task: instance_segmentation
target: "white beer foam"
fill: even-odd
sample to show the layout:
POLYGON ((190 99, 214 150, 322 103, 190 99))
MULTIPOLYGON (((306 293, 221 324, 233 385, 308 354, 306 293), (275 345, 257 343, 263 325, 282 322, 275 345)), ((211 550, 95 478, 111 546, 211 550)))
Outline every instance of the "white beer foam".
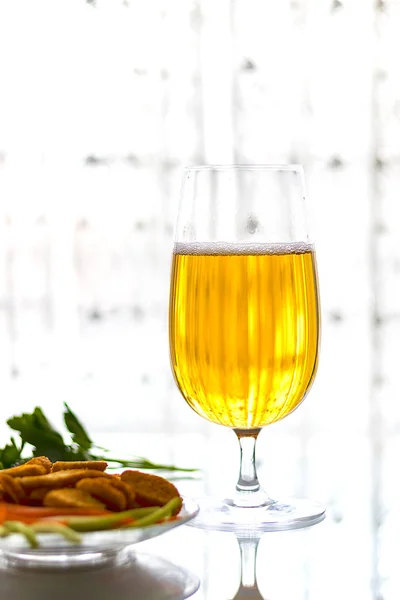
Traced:
POLYGON ((314 251, 314 246, 312 243, 300 242, 276 243, 237 243, 215 242, 175 242, 173 250, 174 254, 181 255, 273 255, 302 254, 314 251))

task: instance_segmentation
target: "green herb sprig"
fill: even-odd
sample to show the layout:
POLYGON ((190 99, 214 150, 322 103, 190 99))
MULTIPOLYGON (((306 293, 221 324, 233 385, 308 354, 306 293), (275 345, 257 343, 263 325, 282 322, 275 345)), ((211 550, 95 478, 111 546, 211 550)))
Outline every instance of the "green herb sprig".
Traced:
POLYGON ((196 472, 198 469, 183 468, 173 465, 158 464, 141 457, 133 457, 129 459, 123 459, 107 456, 109 451, 94 444, 82 423, 68 405, 64 402, 64 423, 72 438, 72 444, 66 444, 62 436, 51 424, 40 407, 36 407, 32 413, 24 413, 18 416, 14 416, 7 420, 9 427, 19 433, 19 440, 11 437, 9 443, 0 449, 0 468, 10 468, 36 456, 47 456, 52 462, 59 461, 75 461, 100 460, 115 464, 116 467, 184 472, 188 474, 196 472), (31 454, 24 452, 28 444, 31 454))

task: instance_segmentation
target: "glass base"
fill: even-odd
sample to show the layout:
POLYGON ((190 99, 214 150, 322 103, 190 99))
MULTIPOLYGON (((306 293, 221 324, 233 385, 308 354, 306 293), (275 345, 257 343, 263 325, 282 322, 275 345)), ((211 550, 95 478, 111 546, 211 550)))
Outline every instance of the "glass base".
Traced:
POLYGON ((114 600, 119 597, 128 600, 183 600, 190 597, 198 590, 200 583, 198 577, 160 557, 134 552, 132 548, 113 553, 94 553, 80 556, 80 562, 76 555, 74 563, 71 556, 59 555, 58 562, 52 555, 27 553, 1 552, 0 557, 0 598, 18 598, 18 600, 43 600, 43 598, 57 598, 57 600, 71 600, 71 598, 96 598, 96 600, 114 600))
POLYGON ((279 502, 270 500, 262 506, 252 507, 238 507, 229 499, 221 500, 205 497, 196 500, 200 507, 200 512, 194 520, 190 521, 187 525, 201 529, 231 532, 247 535, 254 535, 258 532, 279 531, 298 529, 314 525, 325 519, 325 508, 316 502, 304 499, 289 498, 279 502))

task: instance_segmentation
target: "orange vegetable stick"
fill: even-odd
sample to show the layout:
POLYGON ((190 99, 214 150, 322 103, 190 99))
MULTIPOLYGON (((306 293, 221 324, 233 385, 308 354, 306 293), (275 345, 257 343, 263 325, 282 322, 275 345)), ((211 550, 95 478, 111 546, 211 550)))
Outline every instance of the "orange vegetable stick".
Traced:
POLYGON ((77 516, 106 516, 114 513, 100 509, 92 508, 63 508, 41 507, 24 506, 6 503, 0 503, 0 524, 7 520, 18 521, 28 524, 50 517, 77 516))

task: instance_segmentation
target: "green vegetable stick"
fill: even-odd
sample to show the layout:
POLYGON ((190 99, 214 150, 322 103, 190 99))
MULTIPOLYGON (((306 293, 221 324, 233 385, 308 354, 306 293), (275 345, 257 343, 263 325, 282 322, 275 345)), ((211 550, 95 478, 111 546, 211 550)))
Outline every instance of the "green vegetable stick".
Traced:
POLYGON ((39 546, 34 530, 29 526, 17 521, 5 521, 2 526, 7 529, 11 533, 19 533, 23 535, 26 539, 29 544, 32 548, 36 548, 39 546))
POLYGON ((91 516, 87 517, 83 516, 73 517, 56 517, 64 522, 70 528, 76 531, 85 532, 107 530, 116 527, 120 524, 122 528, 141 527, 153 524, 166 517, 170 516, 179 505, 181 501, 180 498, 174 498, 162 507, 144 507, 121 512, 105 516, 91 516), (123 521, 130 518, 135 519, 134 523, 127 525, 122 525, 123 521))
POLYGON ((181 498, 175 497, 162 507, 160 507, 152 513, 142 518, 137 520, 134 523, 121 527, 125 529, 128 528, 135 528, 147 526, 154 524, 166 517, 170 517, 173 513, 179 506, 181 502, 181 498))
POLYGON ((116 526, 121 522, 129 518, 134 519, 148 515, 156 511, 159 507, 148 507, 144 508, 137 508, 105 516, 90 516, 64 517, 60 516, 55 518, 64 522, 71 528, 77 531, 87 532, 90 531, 106 530, 116 526))
MULTIPOLYGON (((105 518, 112 517, 118 517, 118 521, 121 518, 138 518, 149 515, 160 507, 154 506, 152 507, 143 507, 131 509, 122 512, 109 514, 110 515, 104 515, 105 518)), ((73 520, 79 523, 88 520, 95 518, 103 518, 103 516, 93 515, 94 516, 86 515, 69 515, 66 511, 65 515, 49 516, 41 518, 41 522, 60 522, 60 521, 64 522, 73 520)))
POLYGON ((32 524, 31 528, 37 533, 50 533, 59 534, 72 543, 79 544, 82 542, 82 538, 78 533, 67 526, 59 523, 45 523, 41 522, 32 524))
POLYGON ((0 537, 6 537, 10 535, 11 533, 11 531, 5 527, 4 526, 0 526, 0 537))

